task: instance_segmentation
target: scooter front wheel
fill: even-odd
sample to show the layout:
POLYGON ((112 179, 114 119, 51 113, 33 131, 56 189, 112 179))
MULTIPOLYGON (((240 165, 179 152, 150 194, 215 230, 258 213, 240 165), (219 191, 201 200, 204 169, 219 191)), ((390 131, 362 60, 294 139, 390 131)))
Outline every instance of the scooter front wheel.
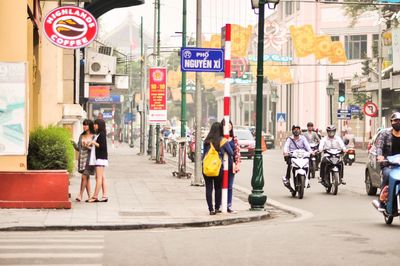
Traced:
POLYGON ((338 172, 334 172, 333 174, 332 172, 332 177, 333 185, 332 183, 333 187, 333 192, 332 190, 333 195, 337 195, 338 191, 339 181, 339 174, 338 172))
POLYGON ((307 178, 303 175, 302 175, 300 176, 299 177, 299 183, 297 187, 298 193, 298 198, 301 199, 303 198, 304 194, 305 182, 305 178, 307 178))
POLYGON ((389 215, 385 213, 382 215, 384 215, 384 219, 386 224, 389 225, 391 225, 393 221, 393 216, 391 215, 389 215))

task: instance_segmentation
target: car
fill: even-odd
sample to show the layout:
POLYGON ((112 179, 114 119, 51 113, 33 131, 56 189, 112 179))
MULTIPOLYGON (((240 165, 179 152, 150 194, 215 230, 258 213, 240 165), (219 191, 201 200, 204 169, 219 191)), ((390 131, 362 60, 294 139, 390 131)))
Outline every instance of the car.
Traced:
POLYGON ((254 155, 255 151, 255 140, 253 136, 249 130, 243 129, 239 129, 234 131, 235 134, 238 140, 238 143, 240 147, 240 153, 241 157, 247 157, 248 159, 252 159, 254 155))
POLYGON ((271 133, 263 133, 264 140, 266 145, 267 149, 274 149, 275 146, 274 137, 271 133))
POLYGON ((365 183, 366 191, 367 195, 376 195, 378 188, 380 188, 381 182, 381 176, 380 174, 381 170, 380 163, 377 162, 376 147, 376 142, 378 135, 379 137, 379 133, 378 131, 372 138, 369 144, 368 145, 368 157, 365 169, 365 183))

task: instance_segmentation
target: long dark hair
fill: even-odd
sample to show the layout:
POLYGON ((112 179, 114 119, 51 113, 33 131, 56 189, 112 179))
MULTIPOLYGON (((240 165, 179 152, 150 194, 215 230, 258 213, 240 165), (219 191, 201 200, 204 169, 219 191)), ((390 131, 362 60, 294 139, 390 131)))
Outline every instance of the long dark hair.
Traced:
POLYGON ((104 132, 102 133, 106 134, 106 128, 105 121, 102 119, 97 119, 94 121, 95 122, 93 123, 98 125, 97 133, 99 133, 104 132))
MULTIPOLYGON (((230 128, 229 135, 232 139, 234 136, 233 128, 233 124, 231 120, 229 122, 232 128, 231 130, 230 128)), ((225 120, 224 118, 221 122, 222 130, 222 131, 224 135, 224 131, 223 129, 225 125, 225 120)))
POLYGON ((206 138, 205 139, 205 143, 209 144, 212 143, 215 149, 218 151, 220 150, 220 141, 223 134, 222 135, 222 130, 221 123, 217 122, 214 122, 211 127, 209 132, 206 138))
MULTIPOLYGON (((88 125, 89 127, 89 132, 92 134, 96 133, 95 132, 94 128, 94 124, 92 120, 88 119, 85 119, 82 124, 84 125, 88 125)), ((87 134, 86 133, 86 131, 83 131, 81 135, 87 134)))

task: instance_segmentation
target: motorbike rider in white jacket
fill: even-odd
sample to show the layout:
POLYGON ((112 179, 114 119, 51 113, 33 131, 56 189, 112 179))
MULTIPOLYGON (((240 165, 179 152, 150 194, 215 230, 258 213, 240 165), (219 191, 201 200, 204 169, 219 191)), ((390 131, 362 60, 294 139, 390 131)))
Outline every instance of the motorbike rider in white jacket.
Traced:
POLYGON ((312 151, 309 144, 307 140, 304 136, 300 135, 301 134, 301 130, 300 126, 296 125, 292 125, 292 133, 293 135, 288 137, 284 145, 283 151, 285 160, 287 164, 287 170, 286 175, 282 179, 283 182, 286 187, 290 187, 289 183, 291 166, 291 161, 289 155, 289 153, 295 150, 302 149, 308 152, 312 153, 312 151))
MULTIPOLYGON (((344 143, 342 139, 338 136, 334 135, 336 134, 336 128, 334 125, 330 125, 326 127, 327 135, 327 136, 323 137, 319 145, 319 152, 323 152, 324 150, 331 149, 338 149, 343 151, 341 152, 346 152, 346 148, 344 143)), ((320 171, 320 183, 324 182, 324 178, 326 163, 327 162, 326 158, 323 158, 321 162, 320 171)), ((345 185, 346 183, 343 177, 342 178, 342 184, 345 185)))

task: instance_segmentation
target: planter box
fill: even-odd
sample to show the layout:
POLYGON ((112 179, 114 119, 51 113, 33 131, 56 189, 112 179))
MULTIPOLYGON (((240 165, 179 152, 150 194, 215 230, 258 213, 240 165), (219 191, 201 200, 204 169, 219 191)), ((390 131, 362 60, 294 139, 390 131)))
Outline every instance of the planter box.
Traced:
POLYGON ((0 208, 22 208, 71 209, 71 203, 69 199, 69 176, 67 171, 61 170, 40 170, 36 171, 12 172, 0 172, 0 208))

